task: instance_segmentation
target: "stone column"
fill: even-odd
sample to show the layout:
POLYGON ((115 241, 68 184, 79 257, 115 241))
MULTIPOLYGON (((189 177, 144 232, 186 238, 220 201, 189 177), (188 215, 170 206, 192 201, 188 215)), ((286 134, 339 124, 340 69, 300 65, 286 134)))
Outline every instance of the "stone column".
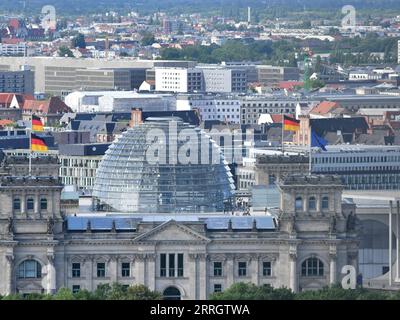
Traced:
POLYGON ((92 291, 96 288, 93 288, 93 280, 95 276, 95 271, 93 265, 94 256, 90 255, 89 255, 85 261, 86 270, 86 274, 88 281, 87 280, 88 286, 87 290, 90 291, 92 291))
POLYGON ((297 254, 295 253, 291 253, 289 254, 290 266, 290 288, 293 292, 297 292, 298 291, 297 276, 297 254))
POLYGON ((113 283, 118 281, 118 257, 114 255, 111 255, 109 262, 109 273, 110 281, 113 283))
POLYGON ((25 214, 26 212, 26 195, 24 192, 23 195, 22 193, 20 197, 21 203, 21 214, 25 214))
POLYGON ((13 274, 14 260, 14 256, 11 254, 7 254, 6 257, 6 288, 5 293, 6 295, 14 293, 13 292, 13 274))
POLYGON ((303 211, 306 213, 308 213, 308 199, 309 195, 307 194, 305 194, 301 197, 303 197, 303 211))
POLYGON ((234 262, 234 257, 232 254, 228 254, 227 256, 226 267, 226 277, 227 281, 226 286, 227 288, 231 286, 234 282, 235 269, 234 262))
POLYGON ((145 256, 140 254, 141 255, 137 255, 136 259, 137 265, 137 284, 141 284, 145 285, 145 256))
POLYGON ((48 195, 47 201, 48 209, 47 207, 47 212, 48 216, 52 217, 54 216, 53 213, 53 190, 51 190, 48 195))
POLYGON ((56 291, 56 270, 54 266, 54 255, 52 254, 50 254, 46 257, 48 258, 47 271, 47 282, 46 293, 50 294, 54 294, 56 291))
POLYGON ((36 218, 38 216, 39 212, 39 207, 40 209, 39 203, 40 205, 40 199, 39 192, 37 192, 34 197, 34 218, 36 218))
POLYGON ((201 300, 205 300, 208 298, 207 273, 207 259, 206 254, 200 254, 199 257, 199 284, 200 294, 199 299, 201 300))
POLYGON ((336 283, 337 279, 337 258, 336 254, 332 253, 330 255, 330 283, 331 285, 336 283))
POLYGON ((147 269, 147 286, 149 289, 154 291, 156 288, 155 280, 156 278, 156 254, 150 254, 149 256, 148 254, 147 269))
POLYGON ((255 255, 251 257, 250 266, 252 283, 253 283, 258 286, 259 284, 259 279, 260 273, 259 269, 260 265, 259 258, 257 255, 255 255))
POLYGON ((189 285, 190 290, 188 298, 192 300, 198 300, 199 298, 197 292, 197 281, 199 269, 198 266, 198 259, 197 254, 189 254, 190 264, 190 275, 191 273, 190 280, 190 287, 189 285))
POLYGON ((316 198, 316 212, 321 212, 321 195, 317 195, 316 198))

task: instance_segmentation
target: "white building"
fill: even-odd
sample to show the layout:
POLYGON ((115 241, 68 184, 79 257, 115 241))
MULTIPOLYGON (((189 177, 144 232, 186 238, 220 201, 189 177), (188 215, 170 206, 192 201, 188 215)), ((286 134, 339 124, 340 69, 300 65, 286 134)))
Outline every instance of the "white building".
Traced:
POLYGON ((65 103, 75 112, 130 112, 132 108, 140 108, 144 111, 162 111, 175 110, 176 106, 175 97, 169 94, 147 94, 130 91, 79 91, 75 91, 65 97, 65 103))
POLYGON ((177 96, 176 105, 177 110, 191 110, 196 109, 199 111, 202 121, 212 120, 216 120, 226 122, 240 124, 240 100, 235 97, 225 96, 208 96, 204 95, 198 96, 182 96, 177 96))
POLYGON ((203 85, 202 74, 201 70, 194 68, 173 68, 155 67, 155 90, 161 92, 173 92, 178 93, 199 92, 203 91, 203 85))
POLYGON ((0 43, 0 56, 27 56, 28 54, 28 48, 26 44, 27 43, 8 44, 4 44, 0 43))
POLYGON ((234 69, 222 67, 208 66, 198 66, 202 69, 204 80, 204 88, 205 92, 222 93, 235 93, 246 92, 247 88, 247 71, 244 69, 234 69))

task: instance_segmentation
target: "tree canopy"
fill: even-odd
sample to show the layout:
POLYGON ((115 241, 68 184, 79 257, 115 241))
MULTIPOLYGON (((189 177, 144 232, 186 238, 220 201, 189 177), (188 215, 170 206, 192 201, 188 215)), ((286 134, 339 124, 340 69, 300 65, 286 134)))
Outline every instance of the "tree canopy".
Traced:
POLYGON ((110 284, 100 284, 93 293, 86 290, 80 290, 74 294, 69 288, 61 288, 54 295, 35 293, 29 294, 24 296, 20 294, 15 294, 4 296, 0 300, 158 300, 162 299, 162 295, 156 291, 152 291, 144 285, 125 286, 118 283, 110 284))
POLYGON ((400 292, 395 292, 372 290, 361 288, 357 288, 353 290, 348 290, 344 289, 338 284, 318 290, 310 290, 294 293, 290 289, 284 288, 274 288, 268 285, 258 286, 251 283, 236 283, 224 291, 217 293, 213 293, 210 298, 212 300, 400 300, 400 292))

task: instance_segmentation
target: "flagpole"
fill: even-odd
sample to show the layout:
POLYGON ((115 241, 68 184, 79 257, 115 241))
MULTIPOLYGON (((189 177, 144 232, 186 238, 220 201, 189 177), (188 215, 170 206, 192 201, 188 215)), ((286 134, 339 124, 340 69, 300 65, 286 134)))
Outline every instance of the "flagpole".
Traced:
POLYGON ((283 155, 284 153, 284 115, 285 114, 281 113, 282 129, 281 144, 281 151, 283 155))
POLYGON ((310 129, 309 133, 310 131, 309 138, 309 175, 311 175, 312 171, 312 146, 311 148, 312 144, 312 129, 310 125, 309 129, 310 129))
POLYGON ((32 166, 32 136, 33 120, 32 121, 33 117, 31 114, 31 127, 30 131, 28 128, 29 136, 29 177, 31 176, 32 166))

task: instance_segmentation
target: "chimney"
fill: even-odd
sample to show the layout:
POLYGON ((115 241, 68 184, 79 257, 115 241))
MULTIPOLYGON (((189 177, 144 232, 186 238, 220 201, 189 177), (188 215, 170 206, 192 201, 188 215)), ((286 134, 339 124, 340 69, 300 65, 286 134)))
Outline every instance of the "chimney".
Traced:
POLYGON ((142 119, 142 109, 138 108, 132 108, 131 113, 131 119, 129 123, 129 127, 131 127, 131 128, 140 124, 143 122, 142 119))

